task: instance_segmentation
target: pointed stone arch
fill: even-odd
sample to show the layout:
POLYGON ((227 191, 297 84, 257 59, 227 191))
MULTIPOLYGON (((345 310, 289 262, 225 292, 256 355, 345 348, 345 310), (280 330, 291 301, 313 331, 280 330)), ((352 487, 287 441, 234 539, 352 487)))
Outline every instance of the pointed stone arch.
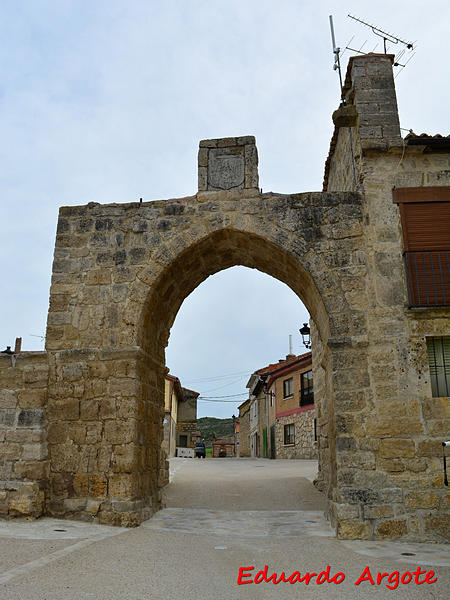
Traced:
MULTIPOLYGON (((147 397, 150 414, 147 419, 161 421, 164 402, 164 376, 166 372, 164 350, 168 343, 171 328, 181 305, 188 295, 209 276, 228 268, 239 265, 259 270, 288 285, 305 305, 311 316, 315 342, 315 370, 322 373, 316 378, 323 383, 317 386, 316 401, 320 401, 321 394, 329 394, 330 383, 324 375, 329 370, 330 364, 326 343, 330 336, 330 327, 326 308, 312 276, 303 266, 295 255, 299 247, 299 237, 292 236, 292 249, 286 242, 290 237, 280 235, 280 229, 276 233, 275 238, 284 240, 284 246, 272 241, 257 233, 229 228, 222 228, 211 232, 178 252, 166 266, 146 265, 138 274, 130 295, 136 297, 145 297, 137 323, 137 345, 145 351, 141 369, 142 377, 145 381, 143 394, 147 397)), ((156 478, 156 465, 163 465, 164 457, 159 456, 161 441, 160 432, 155 431, 152 437, 151 455, 156 462, 150 468, 156 478)), ((311 269, 311 263, 325 271, 326 266, 310 249, 309 256, 303 258, 311 269)), ((324 468, 320 465, 320 474, 327 474, 335 472, 331 464, 324 468)), ((161 485, 166 479, 167 475, 163 470, 158 473, 161 485)), ((329 459, 328 453, 320 453, 320 461, 329 459)), ((315 275, 323 280, 320 270, 315 275)))
POLYGON ((321 338, 327 340, 330 336, 330 328, 326 309, 312 276, 303 266, 287 246, 283 247, 259 234, 230 228, 224 228, 210 233, 178 253, 165 268, 161 268, 157 275, 153 269, 144 267, 142 272, 137 274, 138 281, 137 287, 148 285, 148 296, 142 307, 143 313, 139 320, 137 344, 149 350, 154 342, 163 349, 167 346, 170 329, 182 303, 189 294, 208 277, 222 270, 238 265, 256 269, 269 275, 288 285, 305 305, 317 326, 321 338))
MULTIPOLYGON (((364 336, 364 292, 355 297, 348 291, 365 266, 360 223, 362 216, 360 195, 351 193, 313 193, 290 195, 261 194, 252 190, 228 192, 203 192, 194 197, 141 204, 70 207, 61 209, 56 247, 47 336, 50 369, 48 403, 50 474, 47 506, 50 514, 91 518, 110 523, 137 524, 159 507, 161 488, 167 477, 161 454, 164 376, 165 372, 164 351, 175 316, 184 299, 208 276, 237 264, 258 269, 287 284, 304 303, 312 316, 314 345, 313 368, 317 376, 317 394, 321 427, 319 447, 321 486, 331 498, 336 485, 334 393, 337 378, 346 365, 333 359, 349 341, 364 336)), ((364 355, 358 352, 358 360, 364 362, 364 355)))

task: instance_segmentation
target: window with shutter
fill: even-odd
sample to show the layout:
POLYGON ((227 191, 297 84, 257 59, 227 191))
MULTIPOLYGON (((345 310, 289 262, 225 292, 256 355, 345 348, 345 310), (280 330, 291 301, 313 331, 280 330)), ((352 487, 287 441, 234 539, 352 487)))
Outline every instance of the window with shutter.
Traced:
POLYGON ((431 380, 432 397, 445 397, 450 396, 450 337, 430 337, 426 338, 431 380))
POLYGON ((445 306, 450 305, 450 187, 420 187, 418 188, 397 188, 393 190, 393 201, 399 204, 402 225, 404 248, 404 255, 410 307, 439 306, 445 306))

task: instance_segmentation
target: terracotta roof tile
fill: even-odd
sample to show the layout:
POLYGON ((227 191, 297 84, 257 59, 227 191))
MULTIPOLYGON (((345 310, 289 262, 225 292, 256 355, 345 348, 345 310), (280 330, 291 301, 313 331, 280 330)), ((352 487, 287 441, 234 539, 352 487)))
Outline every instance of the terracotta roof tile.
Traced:
POLYGON ((265 374, 269 374, 290 364, 291 363, 296 362, 311 355, 311 352, 307 352, 300 355, 295 356, 295 358, 291 359, 287 359, 279 361, 280 362, 270 364, 258 370, 253 372, 260 375, 265 374))
POLYGON ((423 139, 421 138, 430 139, 450 139, 450 135, 444 136, 440 134, 431 135, 426 133, 417 134, 410 130, 410 131, 405 138, 405 140, 414 139, 423 139))

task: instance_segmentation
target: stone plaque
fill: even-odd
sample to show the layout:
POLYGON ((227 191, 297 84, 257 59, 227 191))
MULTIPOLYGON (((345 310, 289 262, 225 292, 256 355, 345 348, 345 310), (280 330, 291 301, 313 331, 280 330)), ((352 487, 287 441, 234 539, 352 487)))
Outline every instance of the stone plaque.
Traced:
POLYGON ((198 186, 199 192, 208 191, 232 191, 248 189, 258 190, 258 156, 254 136, 235 137, 201 140, 199 145, 198 162, 198 186))
POLYGON ((209 154, 208 175, 208 186, 220 190, 241 189, 244 187, 245 175, 245 166, 244 155, 240 153, 238 154, 227 152, 227 149, 218 148, 216 149, 211 149, 209 154))

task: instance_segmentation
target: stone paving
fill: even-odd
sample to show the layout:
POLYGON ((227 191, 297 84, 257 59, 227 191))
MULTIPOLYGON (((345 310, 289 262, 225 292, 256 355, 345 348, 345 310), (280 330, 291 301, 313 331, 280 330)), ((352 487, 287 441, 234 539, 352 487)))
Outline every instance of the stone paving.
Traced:
POLYGON ((246 538, 324 536, 329 537, 334 535, 329 524, 323 517, 323 512, 315 511, 232 511, 176 508, 168 508, 158 513, 148 521, 143 524, 144 528, 169 531, 173 532, 177 531, 195 534, 213 534, 227 536, 233 535, 246 538))
POLYGON ((369 541, 337 541, 323 514, 324 499, 311 484, 316 468, 316 461, 247 459, 208 459, 202 462, 191 459, 171 459, 170 469, 172 482, 166 489, 166 508, 137 528, 129 529, 82 522, 46 518, 34 521, 0 521, 0 599, 11 600, 162 600, 182 598, 200 600, 212 597, 230 600, 290 599, 294 598, 359 600, 373 597, 400 600, 448 600, 450 556, 449 547, 442 544, 369 541), (239 568, 255 566, 254 574, 265 565, 273 572, 318 572, 330 565, 332 573, 343 572, 346 578, 342 585, 309 583, 288 584, 237 585, 239 568), (356 587, 355 582, 368 564, 373 573, 412 572, 419 567, 436 572, 437 582, 429 585, 401 585, 393 591, 384 584, 374 587, 367 581, 356 587))

